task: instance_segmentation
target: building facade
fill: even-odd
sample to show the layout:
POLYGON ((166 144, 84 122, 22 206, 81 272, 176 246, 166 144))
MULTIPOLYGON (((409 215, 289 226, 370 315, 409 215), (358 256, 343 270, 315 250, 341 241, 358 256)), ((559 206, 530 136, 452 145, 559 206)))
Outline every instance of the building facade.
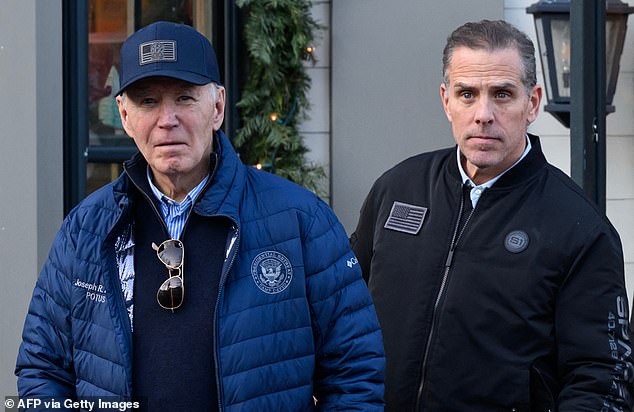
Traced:
MULTIPOLYGON (((417 153, 455 144, 440 102, 441 56, 446 36, 454 28, 468 20, 505 18, 536 39, 532 17, 524 12, 532 0, 504 0, 424 2, 417 0, 394 0, 388 3, 380 0, 314 0, 313 15, 325 28, 316 43, 317 62, 306 66, 312 78, 310 119, 300 127, 313 160, 328 169, 328 199, 349 233, 353 232, 363 199, 378 176, 399 161, 417 153)), ((5 0, 0 18, 0 86, 4 93, 0 114, 2 154, 0 169, 0 277, 3 282, 0 298, 5 308, 0 339, 0 387, 5 396, 16 394, 13 370, 25 314, 36 278, 71 198, 78 195, 77 184, 88 191, 119 174, 119 161, 132 149, 118 129, 107 88, 84 90, 85 96, 70 87, 82 75, 90 83, 89 67, 68 66, 69 4, 82 2, 55 0, 5 0), (89 138, 69 148, 69 118, 88 122, 89 138), (68 107, 69 92, 76 97, 75 106, 68 107)), ((634 293, 634 102, 634 23, 630 20, 614 104, 617 111, 607 117, 607 214, 621 235, 625 255, 629 297, 634 293)), ((569 174, 570 168, 570 133, 549 114, 542 112, 530 131, 541 136, 547 159, 569 174)), ((188 6, 188 18, 212 39, 233 17, 225 9, 219 19, 214 0, 186 0, 173 3, 188 6)), ((101 87, 113 79, 116 55, 107 50, 126 36, 93 35, 79 40, 74 52, 105 53, 107 64, 98 70, 101 87)), ((97 31, 94 19, 84 22, 90 33, 131 31, 145 18, 131 7, 153 3, 146 0, 122 0, 119 8, 97 10, 114 21, 125 5, 126 26, 113 29, 106 25, 97 31)), ((235 76, 236 57, 222 55, 221 60, 227 76, 235 76)), ((92 0, 84 3, 94 8, 111 3, 92 0)), ((224 31, 220 53, 232 41, 224 31)))

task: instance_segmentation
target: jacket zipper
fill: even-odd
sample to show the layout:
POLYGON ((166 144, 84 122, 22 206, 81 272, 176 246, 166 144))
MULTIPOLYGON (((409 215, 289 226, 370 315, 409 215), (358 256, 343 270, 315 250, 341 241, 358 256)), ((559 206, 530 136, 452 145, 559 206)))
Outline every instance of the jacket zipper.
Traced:
MULTIPOLYGON (((191 215, 193 212, 195 207, 199 200, 204 194, 210 186, 217 170, 218 165, 218 161, 217 156, 214 151, 211 156, 216 155, 213 168, 206 183, 196 199, 193 199, 192 204, 187 216, 181 232, 181 236, 182 238, 190 220, 191 215)), ((159 216, 162 221, 162 217, 159 214, 159 216)))
POLYGON ((227 250, 227 254, 221 275, 219 286, 219 291, 214 309, 213 320, 213 325, 215 333, 213 352, 215 360, 215 371, 218 396, 218 407, 219 412, 223 411, 222 402, 222 398, 221 383, 219 369, 218 342, 219 332, 219 328, 217 319, 218 315, 218 308, 221 302, 224 288, 224 284, 235 259, 239 245, 240 231, 237 222, 232 218, 227 216, 233 223, 233 234, 227 250), (226 264, 229 257, 229 253, 231 257, 228 265, 226 264))
MULTIPOLYGON (((129 172, 128 175, 130 180, 134 185, 143 195, 150 204, 152 209, 158 218, 163 228, 165 233, 169 235, 169 231, 166 224, 165 225, 164 219, 158 209, 157 209, 155 204, 150 197, 130 176, 129 172)), ((193 205, 192 208, 193 210, 193 205)))
MULTIPOLYGON (((207 182, 196 199, 193 199, 191 207, 189 211, 181 232, 181 237, 185 231, 190 219, 189 219, 194 209, 195 205, 201 196, 208 188, 211 184, 217 170, 218 164, 218 160, 217 155, 215 152, 211 154, 216 156, 214 163, 214 167, 210 174, 207 182)), ((134 185, 144 196, 150 204, 152 209, 158 218, 166 234, 171 238, 171 235, 162 215, 151 198, 135 181, 127 171, 124 164, 124 169, 128 175, 129 179, 134 185)))
POLYGON ((438 307, 445 290, 448 279, 449 272, 453 262, 454 253, 458 243, 464 232, 476 208, 472 209, 466 219, 461 229, 460 226, 464 210, 465 202, 465 196, 461 193, 461 200, 459 212, 449 250, 447 256, 442 281, 434 303, 432 318, 432 322, 427 339, 423 360, 421 371, 421 379, 416 400, 415 412, 420 410, 423 393, 425 385, 425 371, 427 362, 434 333, 435 326, 437 321, 438 307))
MULTIPOLYGON (((129 179, 133 184, 143 195, 150 204, 152 209, 158 218, 166 234, 171 238, 169 231, 164 219, 149 195, 140 187, 127 171, 124 164, 124 169, 128 175, 129 179)), ((213 153, 211 154, 216 156, 214 167, 210 174, 207 182, 197 198, 193 200, 192 204, 181 233, 182 236, 187 227, 192 213, 197 202, 211 184, 218 167, 218 161, 217 154, 213 153)), ((218 397, 219 407, 219 411, 222 411, 222 407, 220 397, 220 388, 218 380, 217 383, 218 397)), ((216 376, 218 376, 216 345, 214 341, 214 355, 216 358, 216 376)), ((119 287, 119 293, 122 297, 120 279, 116 282, 119 287)), ((123 311, 126 312, 125 305, 123 305, 123 311)), ((237 226, 234 219, 230 218, 234 223, 237 226)), ((132 339, 132 335, 130 332, 130 339, 132 339)), ((221 273, 221 285, 222 283, 222 275, 221 273)), ((215 313, 214 315, 214 324, 215 322, 215 313)), ((129 316, 125 313, 126 318, 129 316)), ((116 271, 118 273, 118 267, 116 271)))
MULTIPOLYGON (((157 209, 154 203, 151 199, 132 178, 128 172, 129 179, 132 183, 144 196, 147 199, 156 215, 158 216, 164 231, 166 233, 169 235, 169 231, 161 215, 157 209)), ((115 264, 116 268, 117 278, 115 283, 119 284, 118 285, 119 294, 122 298, 123 294, 121 288, 119 275, 119 268, 115 264)), ((122 310, 129 323, 130 321, 123 301, 122 310)), ((132 340, 133 338, 130 324, 130 334, 129 336, 130 340, 130 344, 133 345, 132 340)), ((130 385, 129 392, 132 393, 131 383, 130 385)), ((124 166, 124 172, 126 169, 124 164, 124 166)), ((130 349, 132 352, 132 347, 130 349)))

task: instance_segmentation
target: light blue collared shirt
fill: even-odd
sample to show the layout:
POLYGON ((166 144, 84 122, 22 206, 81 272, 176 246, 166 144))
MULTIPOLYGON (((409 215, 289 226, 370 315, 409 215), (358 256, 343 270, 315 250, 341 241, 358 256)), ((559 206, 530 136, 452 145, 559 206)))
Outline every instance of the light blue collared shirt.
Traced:
POLYGON ((159 201, 161 208, 161 212, 169 232, 172 239, 179 239, 192 207, 194 201, 201 192, 209 179, 209 174, 194 188, 189 192, 183 201, 179 203, 161 192, 153 183, 150 169, 148 165, 147 172, 147 178, 151 189, 154 195, 159 201))
POLYGON ((532 147, 530 140, 527 134, 526 139, 527 142, 525 150, 520 158, 516 162, 503 172, 490 180, 480 185, 476 185, 466 174, 461 164, 460 151, 459 146, 457 149, 457 158, 458 168, 462 178, 463 184, 467 184, 472 187, 470 193, 470 197, 473 208, 475 208, 480 198, 486 189, 489 188, 500 178, 507 172, 518 164, 522 160, 527 156, 532 147))

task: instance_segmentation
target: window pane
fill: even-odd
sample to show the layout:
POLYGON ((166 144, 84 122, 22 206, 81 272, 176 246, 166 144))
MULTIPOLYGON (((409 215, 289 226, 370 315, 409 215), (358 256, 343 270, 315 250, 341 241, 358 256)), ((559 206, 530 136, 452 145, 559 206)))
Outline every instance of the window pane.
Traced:
POLYGON ((128 30, 128 19, 133 17, 128 15, 128 6, 129 0, 89 0, 89 69, 88 82, 89 110, 89 145, 102 145, 117 146, 134 144, 124 135, 114 95, 119 87, 118 63, 120 46, 127 36, 128 30))
POLYGON ((189 25, 193 25, 192 12, 192 0, 142 0, 141 21, 140 28, 160 20, 166 21, 170 21, 189 25))
POLYGON ((86 194, 90 194, 102 186, 109 183, 117 178, 121 173, 123 171, 122 164, 118 163, 96 163, 88 162, 86 170, 87 181, 86 188, 86 194))

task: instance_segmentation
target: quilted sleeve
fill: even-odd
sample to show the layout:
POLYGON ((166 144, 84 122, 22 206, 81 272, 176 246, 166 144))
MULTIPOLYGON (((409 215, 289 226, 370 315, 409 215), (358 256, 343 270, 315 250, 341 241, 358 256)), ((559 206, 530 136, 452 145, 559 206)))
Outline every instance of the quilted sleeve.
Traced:
POLYGON ((329 208, 321 200, 303 239, 307 287, 312 313, 316 352, 316 371, 314 392, 318 411, 383 411, 383 389, 385 361, 381 333, 374 307, 365 283, 356 257, 350 249, 348 239, 343 228, 329 208))
POLYGON ((57 234, 47 260, 36 283, 26 318, 15 371, 18 378, 18 393, 21 398, 75 398, 75 380, 71 356, 72 344, 70 324, 70 282, 66 269, 70 264, 74 256, 72 243, 63 227, 57 234))

